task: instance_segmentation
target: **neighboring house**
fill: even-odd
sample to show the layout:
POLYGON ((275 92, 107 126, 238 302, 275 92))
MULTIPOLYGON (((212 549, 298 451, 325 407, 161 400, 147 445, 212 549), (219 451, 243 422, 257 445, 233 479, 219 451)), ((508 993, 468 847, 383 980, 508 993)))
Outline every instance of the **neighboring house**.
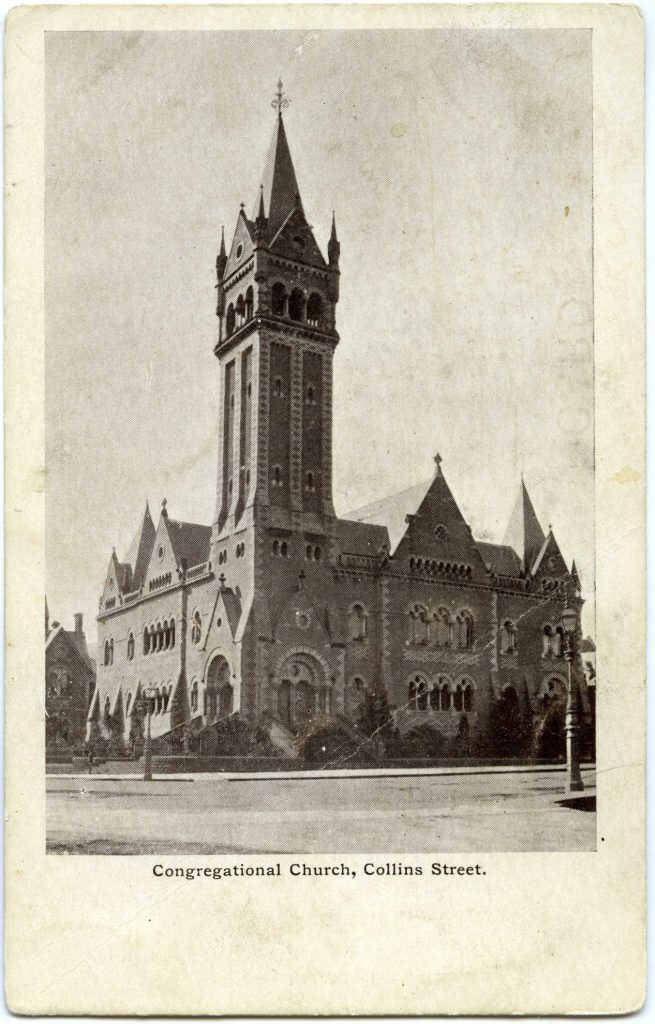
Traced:
POLYGON ((87 715, 91 697, 94 691, 96 682, 95 661, 90 658, 83 629, 83 617, 80 612, 74 616, 75 630, 66 630, 55 620, 50 625, 48 609, 46 600, 45 614, 46 752, 63 748, 81 748, 85 740, 87 715))
MULTIPOLYGON (((98 620, 98 680, 89 713, 89 733, 127 744, 143 735, 143 689, 154 692, 152 734, 156 739, 223 720, 236 711, 247 721, 267 729, 278 744, 321 723, 356 720, 365 689, 384 685, 401 733, 427 722, 449 737, 465 726, 485 738, 492 728, 492 703, 499 701, 513 722, 565 694, 567 673, 560 615, 567 604, 579 614, 583 604, 575 565, 567 567, 551 529, 544 534, 523 481, 503 544, 476 541, 451 492, 437 456, 433 480, 340 519, 332 500, 332 361, 339 339, 336 326, 341 254, 333 217, 326 261, 305 216, 281 114, 276 123, 263 184, 250 219, 241 207, 229 255, 222 240, 217 262, 219 327, 215 348, 221 380, 217 408, 220 431, 215 517, 211 526, 172 520, 164 504, 156 526, 147 507, 130 552, 121 563, 113 551, 100 601, 98 620)), ((578 659, 573 667, 588 716, 589 699, 578 659)), ((215 382, 209 381, 206 401, 214 401, 215 382)))

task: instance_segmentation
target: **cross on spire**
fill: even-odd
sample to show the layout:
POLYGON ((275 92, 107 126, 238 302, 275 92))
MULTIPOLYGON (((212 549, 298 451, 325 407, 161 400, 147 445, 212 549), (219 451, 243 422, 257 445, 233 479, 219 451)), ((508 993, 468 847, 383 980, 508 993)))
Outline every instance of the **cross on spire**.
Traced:
POLYGON ((434 457, 434 461, 436 468, 436 470, 437 474, 440 470, 440 466, 442 461, 442 458, 438 452, 434 457))
POLYGON ((287 99, 283 90, 283 85, 280 78, 277 85, 277 90, 275 94, 275 98, 272 100, 271 105, 274 109, 277 109, 279 118, 281 118, 282 110, 287 108, 290 102, 288 98, 287 99))

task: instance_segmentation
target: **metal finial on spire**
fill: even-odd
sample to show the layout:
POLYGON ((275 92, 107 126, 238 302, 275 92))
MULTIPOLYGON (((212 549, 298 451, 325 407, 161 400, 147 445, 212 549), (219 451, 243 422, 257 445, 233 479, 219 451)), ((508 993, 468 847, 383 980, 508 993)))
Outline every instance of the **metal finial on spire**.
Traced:
POLYGON ((434 457, 434 462, 436 466, 436 470, 437 474, 440 470, 440 466, 442 461, 442 458, 438 452, 434 457))
POLYGON ((283 85, 280 78, 277 85, 277 91, 274 98, 270 104, 273 108, 278 110, 278 115, 281 119, 282 110, 288 108, 290 101, 285 95, 283 91, 283 85))

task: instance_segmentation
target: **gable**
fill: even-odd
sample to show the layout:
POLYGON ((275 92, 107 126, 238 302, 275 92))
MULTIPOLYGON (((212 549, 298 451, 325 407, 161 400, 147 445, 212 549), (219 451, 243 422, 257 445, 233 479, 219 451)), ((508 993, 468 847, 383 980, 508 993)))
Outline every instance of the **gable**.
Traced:
POLYGON ((321 647, 330 647, 330 638, 323 620, 323 609, 315 605, 304 590, 300 589, 295 591, 289 599, 280 616, 274 632, 274 641, 306 646, 321 647))
POLYGON ((569 575, 568 569, 552 532, 549 532, 541 548, 532 568, 532 573, 533 577, 542 577, 561 578, 569 575))
POLYGON ((486 575, 487 570, 469 527, 461 513, 442 473, 438 470, 416 513, 408 516, 407 528, 395 554, 395 558, 405 558, 411 555, 430 558, 445 562, 461 562, 471 565, 474 573, 486 575))
POLYGON ((234 273, 236 269, 244 265, 253 252, 253 244, 249 225, 242 210, 239 214, 231 247, 224 274, 224 280, 226 280, 234 273), (243 250, 237 258, 237 251, 240 245, 243 250))
POLYGON ((101 605, 101 609, 109 609, 118 603, 120 595, 123 591, 122 584, 124 576, 120 563, 118 563, 115 553, 113 551, 110 561, 102 592, 101 605))
POLYGON ((157 580, 170 574, 172 583, 177 577, 177 561, 174 548, 169 535, 166 516, 162 515, 157 528, 147 570, 144 579, 144 590, 148 589, 150 582, 157 580))
POLYGON ((294 208, 269 244, 271 252, 297 260, 304 263, 326 267, 327 265, 315 239, 312 231, 300 209, 294 208))

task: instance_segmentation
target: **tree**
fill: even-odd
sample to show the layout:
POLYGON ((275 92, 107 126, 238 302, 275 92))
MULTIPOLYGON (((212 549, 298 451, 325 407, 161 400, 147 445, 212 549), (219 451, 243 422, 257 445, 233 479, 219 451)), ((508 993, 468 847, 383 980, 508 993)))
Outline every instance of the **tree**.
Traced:
POLYGON ((378 737, 386 743, 393 730, 394 723, 386 689, 382 685, 376 688, 366 687, 364 693, 363 700, 358 709, 357 716, 357 726, 363 734, 370 738, 374 736, 378 737))

